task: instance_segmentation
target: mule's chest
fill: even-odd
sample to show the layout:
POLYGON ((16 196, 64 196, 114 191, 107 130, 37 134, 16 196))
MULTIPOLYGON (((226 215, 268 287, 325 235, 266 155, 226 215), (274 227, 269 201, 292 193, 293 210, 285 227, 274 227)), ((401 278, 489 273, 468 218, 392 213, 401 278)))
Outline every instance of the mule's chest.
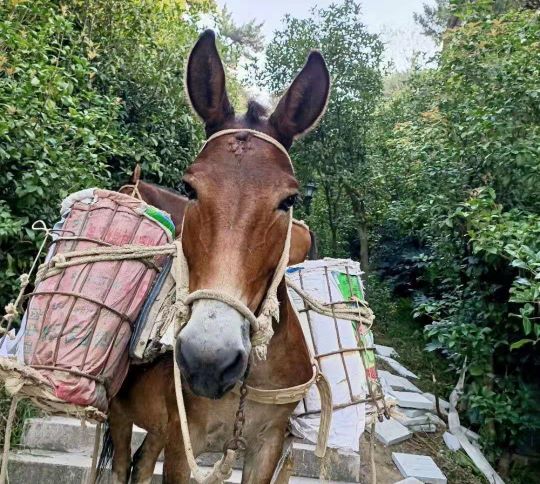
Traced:
MULTIPOLYGON (((224 445, 233 435, 239 400, 238 395, 228 395, 222 399, 215 401, 206 401, 204 407, 195 404, 192 408, 196 415, 188 417, 191 421, 205 423, 198 428, 206 432, 203 452, 217 452, 222 451, 224 445)), ((256 446, 264 441, 266 435, 279 429, 285 431, 288 419, 295 405, 265 405, 247 400, 245 407, 245 422, 243 428, 243 436, 246 440, 249 447, 256 446)))

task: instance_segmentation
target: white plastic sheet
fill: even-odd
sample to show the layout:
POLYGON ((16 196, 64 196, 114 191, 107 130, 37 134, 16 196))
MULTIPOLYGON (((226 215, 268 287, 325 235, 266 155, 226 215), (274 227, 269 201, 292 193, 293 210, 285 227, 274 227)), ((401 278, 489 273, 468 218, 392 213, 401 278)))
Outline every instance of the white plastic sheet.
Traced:
MULTIPOLYGON (((365 428, 365 403, 361 401, 366 397, 367 390, 366 375, 360 352, 353 351, 323 356, 318 359, 321 371, 330 382, 334 408, 329 439, 329 447, 359 452, 360 438, 365 428)), ((362 289, 360 277, 361 271, 358 263, 349 259, 328 259, 308 261, 288 269, 287 276, 299 285, 312 296, 325 303, 338 302, 346 299, 338 281, 341 274, 348 274, 362 289)), ((340 350, 357 348, 356 331, 351 321, 324 316, 310 310, 306 312, 303 301, 297 293, 289 288, 289 295, 298 315, 307 342, 314 355, 322 355, 340 350)), ((304 400, 299 403, 291 423, 291 427, 296 435, 315 443, 319 424, 320 398, 314 386, 304 400)))

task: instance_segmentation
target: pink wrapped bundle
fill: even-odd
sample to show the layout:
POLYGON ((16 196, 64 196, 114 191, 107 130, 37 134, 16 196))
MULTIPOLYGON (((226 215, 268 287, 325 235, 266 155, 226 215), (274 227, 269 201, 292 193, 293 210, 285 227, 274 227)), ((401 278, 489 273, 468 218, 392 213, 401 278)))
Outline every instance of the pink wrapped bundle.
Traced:
MULTIPOLYGON (((102 411, 107 411, 109 399, 118 392, 128 369, 128 346, 134 322, 159 270, 166 260, 166 256, 160 255, 145 260, 139 259, 108 260, 89 262, 75 258, 79 263, 47 276, 37 283, 28 305, 26 329, 24 339, 24 363, 39 371, 50 383, 56 396, 67 402, 83 406, 92 406, 102 411)), ((170 243, 174 233, 174 226, 166 214, 130 196, 104 190, 90 189, 71 195, 62 205, 63 226, 47 257, 50 265, 62 260, 62 254, 100 247, 133 245, 142 246, 158 246, 170 243)))

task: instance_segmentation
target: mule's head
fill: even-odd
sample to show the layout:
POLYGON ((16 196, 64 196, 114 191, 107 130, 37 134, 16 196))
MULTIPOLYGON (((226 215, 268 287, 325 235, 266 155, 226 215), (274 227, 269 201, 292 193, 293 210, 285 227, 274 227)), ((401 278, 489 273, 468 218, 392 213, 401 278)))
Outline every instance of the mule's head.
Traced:
MULTIPOLYGON (((190 292, 202 289, 218 290, 242 302, 256 314, 274 274, 284 248, 291 208, 298 194, 298 184, 288 158, 278 147, 244 130, 211 139, 186 172, 183 181, 190 201, 186 210, 183 232, 183 248, 190 269, 189 282, 190 292)), ((227 96, 224 70, 216 48, 214 33, 206 30, 199 39, 189 57, 186 82, 188 94, 193 107, 205 124, 207 136, 229 128, 253 129, 269 135, 288 149, 294 138, 312 127, 324 111, 329 92, 329 75, 322 55, 316 51, 310 54, 304 67, 279 102, 274 112, 267 118, 257 104, 251 104, 244 116, 236 116, 227 96)), ((201 298, 193 303, 190 318, 177 339, 177 358, 182 372, 194 394, 211 398, 221 398, 246 372, 250 351, 250 324, 240 313, 224 302, 201 298)), ((293 225, 289 263, 297 263, 304 260, 310 245, 309 232, 304 228, 293 225)))

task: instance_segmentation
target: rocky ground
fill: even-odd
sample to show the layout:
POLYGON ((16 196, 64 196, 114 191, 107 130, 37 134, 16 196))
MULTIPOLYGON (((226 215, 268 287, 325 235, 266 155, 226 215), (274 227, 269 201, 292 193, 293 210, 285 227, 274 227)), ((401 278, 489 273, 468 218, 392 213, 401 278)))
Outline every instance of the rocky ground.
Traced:
MULTIPOLYGON (((395 402, 391 409, 392 418, 381 423, 377 422, 375 427, 374 452, 376 479, 377 484, 393 484, 411 476, 417 476, 418 482, 478 484, 486 482, 460 447, 459 443, 447 430, 446 418, 448 406, 448 401, 439 398, 440 414, 436 409, 434 394, 421 391, 422 383, 417 375, 400 363, 398 354, 392 347, 377 345, 379 375, 388 400, 391 404, 395 402), (407 454, 414 465, 410 471, 398 468, 399 454, 407 454)), ((366 431, 362 445, 362 482, 371 483, 370 446, 371 435, 366 431)), ((474 432, 468 431, 468 435, 471 441, 477 441, 478 437, 474 432)))

